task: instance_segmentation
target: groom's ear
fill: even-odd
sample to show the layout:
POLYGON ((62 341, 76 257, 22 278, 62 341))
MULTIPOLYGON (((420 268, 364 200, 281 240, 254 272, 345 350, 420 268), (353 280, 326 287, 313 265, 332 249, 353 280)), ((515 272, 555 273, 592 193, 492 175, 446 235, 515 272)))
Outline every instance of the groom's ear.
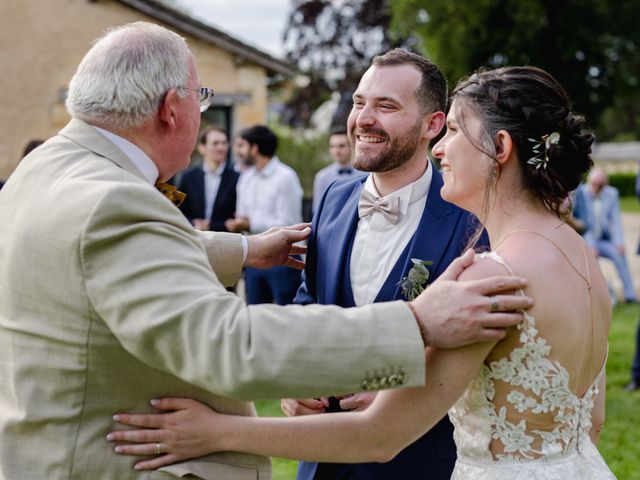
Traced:
POLYGON ((446 121, 446 117, 444 113, 440 111, 437 111, 425 116, 424 119, 422 132, 423 136, 429 140, 433 139, 439 135, 444 126, 446 121))

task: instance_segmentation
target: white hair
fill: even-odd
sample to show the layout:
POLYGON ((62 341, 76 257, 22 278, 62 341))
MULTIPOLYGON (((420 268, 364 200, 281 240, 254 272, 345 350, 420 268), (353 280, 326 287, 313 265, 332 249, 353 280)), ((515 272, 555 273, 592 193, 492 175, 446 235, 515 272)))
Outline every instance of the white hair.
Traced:
MULTIPOLYGON (((123 129, 139 127, 156 114, 165 94, 169 89, 185 85, 189 77, 189 61, 191 55, 185 39, 163 27, 145 22, 135 22, 108 30, 94 45, 84 57, 69 85, 66 107, 72 117, 87 121, 96 121, 103 125, 123 129)), ((178 94, 186 94, 180 89, 178 94)))

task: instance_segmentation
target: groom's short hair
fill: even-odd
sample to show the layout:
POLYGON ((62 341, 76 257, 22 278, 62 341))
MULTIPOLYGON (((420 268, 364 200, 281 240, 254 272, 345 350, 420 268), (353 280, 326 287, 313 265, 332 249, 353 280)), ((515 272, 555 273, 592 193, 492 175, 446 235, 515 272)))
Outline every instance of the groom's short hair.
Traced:
POLYGON ((416 67, 421 74, 422 80, 420 85, 414 93, 423 115, 437 111, 444 111, 447 104, 447 82, 443 73, 439 67, 421 55, 408 51, 397 48, 373 58, 372 65, 380 67, 390 66, 409 65, 416 67))

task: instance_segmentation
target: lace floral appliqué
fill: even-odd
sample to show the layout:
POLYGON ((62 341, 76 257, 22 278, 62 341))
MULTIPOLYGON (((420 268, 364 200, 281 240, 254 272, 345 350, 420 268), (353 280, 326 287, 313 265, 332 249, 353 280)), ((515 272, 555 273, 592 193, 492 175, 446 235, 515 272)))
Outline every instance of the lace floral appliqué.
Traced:
MULTIPOLYGON (((548 358, 552 348, 539 336, 535 320, 531 315, 525 314, 523 323, 518 327, 520 331, 520 345, 507 356, 483 366, 472 383, 449 413, 454 426, 459 458, 453 478, 509 479, 530 478, 556 478, 551 471, 558 473, 558 478, 576 478, 576 466, 561 460, 588 452, 587 459, 582 459, 580 465, 589 474, 583 478, 614 478, 588 437, 591 426, 591 412, 598 390, 596 381, 580 399, 569 389, 569 373, 559 363, 548 358), (496 406, 496 382, 502 382, 512 388, 506 392, 500 384, 503 405, 496 406), (552 418, 552 429, 536 429, 541 423, 536 421, 536 415, 545 415, 546 424, 552 418), (491 442, 499 442, 498 453, 490 453, 491 442), (531 476, 523 475, 525 466, 532 469, 531 476), (558 460, 562 466, 552 467, 553 460, 558 460)), ((500 257, 494 252, 482 255, 504 264, 500 257)))

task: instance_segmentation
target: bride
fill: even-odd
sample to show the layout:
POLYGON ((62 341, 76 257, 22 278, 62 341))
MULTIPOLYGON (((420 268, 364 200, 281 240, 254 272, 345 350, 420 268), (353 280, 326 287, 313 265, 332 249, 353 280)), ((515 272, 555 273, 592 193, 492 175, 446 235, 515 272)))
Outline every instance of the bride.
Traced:
POLYGON ((537 301, 520 326, 511 329, 504 340, 477 344, 453 350, 426 349, 426 387, 382 392, 367 410, 349 415, 324 414, 287 418, 256 418, 222 415, 191 399, 152 400, 157 409, 173 412, 155 415, 117 415, 117 421, 146 429, 112 432, 109 440, 135 442, 116 445, 116 453, 148 455, 162 451, 164 455, 137 463, 136 468, 149 469, 215 451, 231 450, 323 462, 385 462, 432 427, 447 411, 454 425, 458 456, 453 479, 615 479, 595 447, 604 418, 605 366, 611 309, 607 288, 595 259, 582 239, 561 220, 561 204, 592 164, 589 154, 594 136, 584 129, 584 119, 572 112, 567 94, 548 73, 533 67, 507 67, 478 72, 459 83, 453 92, 446 134, 432 151, 440 161, 444 177, 442 197, 482 218, 494 250, 477 256, 475 263, 464 272, 464 279, 474 279, 514 272, 528 279, 526 293, 537 301))

